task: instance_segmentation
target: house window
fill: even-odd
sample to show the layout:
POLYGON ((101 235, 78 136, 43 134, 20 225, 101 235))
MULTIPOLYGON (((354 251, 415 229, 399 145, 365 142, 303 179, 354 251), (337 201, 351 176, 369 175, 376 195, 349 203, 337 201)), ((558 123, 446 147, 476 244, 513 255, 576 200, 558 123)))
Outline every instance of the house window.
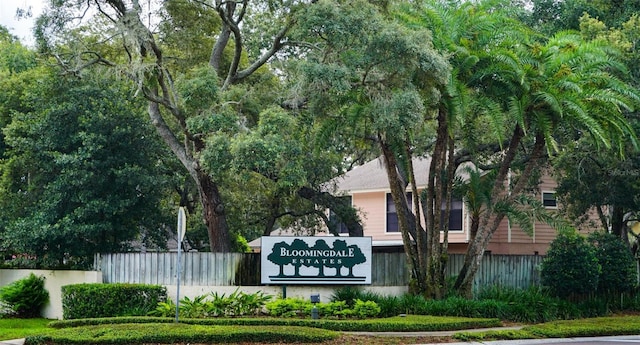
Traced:
MULTIPOLYGON (((395 232, 399 232, 399 226, 398 217, 395 205, 391 194, 387 192, 386 197, 386 231, 391 233, 395 232)), ((411 204, 412 197, 412 193, 407 191, 406 196, 408 201, 409 209, 412 210, 412 202, 411 204)))
MULTIPOLYGON (((335 224, 337 224, 337 227, 338 233, 343 234, 348 234, 349 232, 347 227, 345 223, 332 211, 330 211, 329 215, 329 219, 330 223, 335 224)), ((343 196, 340 198, 347 200, 348 204, 352 205, 352 196, 343 196)))
POLYGON ((542 192, 542 202, 544 207, 553 209, 557 208, 556 192, 542 192))
MULTIPOLYGON (((458 199, 452 199, 451 203, 451 207, 449 217, 449 231, 463 231, 463 201, 458 199)), ((443 202, 441 209, 444 214, 446 206, 443 202)))

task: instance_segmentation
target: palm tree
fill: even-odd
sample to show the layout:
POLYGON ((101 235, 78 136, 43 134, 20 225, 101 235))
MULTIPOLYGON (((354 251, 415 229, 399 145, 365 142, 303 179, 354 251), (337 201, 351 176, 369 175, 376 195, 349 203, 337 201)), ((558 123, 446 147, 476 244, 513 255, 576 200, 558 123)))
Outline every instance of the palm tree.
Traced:
MULTIPOLYGON (((492 57, 496 64, 509 67, 503 70, 488 64, 487 69, 478 71, 478 87, 487 86, 496 90, 496 97, 503 97, 505 88, 513 95, 505 100, 503 106, 515 124, 509 144, 503 155, 492 191, 492 196, 508 202, 514 200, 524 189, 534 169, 539 167, 543 158, 559 149, 558 137, 568 131, 577 137, 587 134, 597 143, 607 148, 622 147, 626 141, 637 142, 634 132, 624 117, 624 112, 630 110, 639 100, 637 91, 616 76, 625 74, 625 67, 617 62, 614 48, 604 41, 584 41, 579 35, 569 32, 561 32, 544 43, 522 44, 514 46, 509 54, 492 57), (528 159, 517 181, 512 186, 509 193, 503 193, 507 174, 517 154, 526 155, 528 159)), ((464 265, 454 286, 465 295, 470 296, 473 279, 488 243, 506 213, 498 211, 484 213, 477 234, 469 245, 464 265)))
POLYGON ((451 207, 454 177, 460 164, 470 159, 460 149, 460 144, 477 151, 478 142, 496 141, 501 142, 505 136, 504 127, 506 114, 495 99, 486 95, 487 87, 477 87, 476 70, 483 67, 484 62, 500 50, 525 33, 521 25, 509 18, 505 12, 497 11, 490 3, 476 4, 465 2, 458 4, 438 2, 433 2, 418 8, 408 5, 399 7, 396 15, 407 27, 428 28, 433 34, 434 47, 448 56, 452 69, 448 85, 441 92, 434 116, 437 124, 436 136, 432 145, 418 144, 433 147, 430 154, 432 158, 429 170, 429 181, 421 201, 426 229, 426 240, 424 246, 418 246, 418 259, 413 259, 426 267, 420 271, 425 273, 425 294, 435 298, 443 297, 446 287, 444 276, 447 262, 449 214, 451 207), (481 123, 485 131, 476 130, 481 123))

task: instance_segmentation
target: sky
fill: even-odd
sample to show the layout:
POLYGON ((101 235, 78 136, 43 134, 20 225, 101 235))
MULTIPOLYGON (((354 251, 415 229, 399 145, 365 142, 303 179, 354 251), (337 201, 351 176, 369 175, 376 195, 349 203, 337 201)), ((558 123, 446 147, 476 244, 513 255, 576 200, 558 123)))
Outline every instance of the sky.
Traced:
POLYGON ((46 0, 0 0, 0 24, 8 29, 14 35, 18 36, 22 43, 26 45, 31 45, 33 42, 33 38, 31 32, 34 23, 34 19, 42 12, 46 2, 46 0), (23 18, 18 20, 16 17, 16 12, 18 8, 26 9, 30 8, 33 16, 30 18, 23 18))

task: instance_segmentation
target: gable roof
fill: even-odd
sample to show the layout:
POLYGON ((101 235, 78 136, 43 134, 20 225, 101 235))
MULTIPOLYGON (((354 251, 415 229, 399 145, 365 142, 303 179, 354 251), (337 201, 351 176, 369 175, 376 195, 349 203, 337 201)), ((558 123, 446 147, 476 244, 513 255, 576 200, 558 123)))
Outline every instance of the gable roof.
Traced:
MULTIPOLYGON (((388 190, 390 189, 387 174, 383 164, 382 158, 378 158, 368 162, 349 171, 343 175, 336 178, 331 181, 335 186, 337 191, 350 193, 354 192, 388 190)), ((418 187, 426 186, 428 181, 428 171, 431 158, 414 158, 413 160, 416 182, 418 187)))
MULTIPOLYGON (((376 191, 386 191, 390 190, 389 182, 382 158, 383 157, 379 157, 353 169, 342 175, 331 180, 329 184, 335 191, 345 193, 376 191)), ((429 169, 431 162, 431 157, 417 157, 413 159, 413 165, 416 182, 416 184, 419 189, 427 186, 428 182, 429 169)), ((464 179, 468 179, 468 173, 464 171, 464 167, 474 165, 470 162, 466 162, 458 166, 456 174, 464 179)))

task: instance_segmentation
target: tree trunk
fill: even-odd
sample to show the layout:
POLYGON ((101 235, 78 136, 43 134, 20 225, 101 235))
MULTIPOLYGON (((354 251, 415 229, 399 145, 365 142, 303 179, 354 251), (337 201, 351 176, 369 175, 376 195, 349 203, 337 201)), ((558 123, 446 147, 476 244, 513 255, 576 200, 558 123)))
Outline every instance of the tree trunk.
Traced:
POLYGON ((225 209, 217 186, 208 174, 202 172, 198 172, 198 187, 203 208, 203 215, 208 231, 210 247, 212 252, 231 252, 230 237, 226 220, 225 209))
MULTIPOLYGON (((164 120, 158 103, 153 101, 149 101, 148 111, 152 123, 161 137, 180 161, 196 184, 203 210, 203 217, 208 230, 210 249, 213 252, 229 252, 231 248, 229 230, 227 225, 225 212, 221 196, 217 186, 212 177, 202 171, 199 165, 184 147, 189 146, 180 142, 164 120)), ((151 89, 146 93, 154 97, 159 97, 157 89, 151 89)), ((202 145, 197 143, 193 145, 197 148, 202 145)))
POLYGON ((612 206, 610 225, 611 223, 611 233, 623 240, 624 243, 628 243, 627 232, 625 228, 624 216, 625 212, 623 207, 619 206, 612 206))
POLYGON ((386 142, 379 136, 378 139, 383 155, 384 163, 387 174, 393 201, 397 212, 399 227, 402 237, 408 264, 413 277, 410 288, 411 291, 421 292, 425 290, 426 286, 425 276, 422 268, 419 263, 420 261, 417 249, 412 240, 419 236, 422 230, 418 229, 419 225, 416 221, 409 208, 409 204, 406 198, 406 185, 399 175, 397 161, 394 153, 386 142))
POLYGON ((437 299, 444 297, 446 287, 444 274, 446 267, 446 249, 448 238, 448 223, 451 200, 451 193, 454 171, 454 167, 452 158, 453 142, 450 137, 446 109, 440 109, 438 115, 438 127, 436 141, 429 169, 429 178, 427 187, 424 213, 426 222, 427 245, 426 258, 426 288, 424 292, 427 296, 437 299), (441 232, 444 233, 444 242, 441 242, 441 232), (445 209, 441 210, 444 203, 445 209))
MULTIPOLYGON (((480 266, 485 251, 493 234, 496 230, 504 217, 504 213, 495 213, 490 208, 483 215, 474 239, 469 244, 463 266, 460 271, 454 287, 460 295, 471 298, 474 278, 480 266)), ((518 147, 524 135, 523 131, 519 125, 516 125, 509 144, 494 183, 491 194, 495 196, 502 196, 507 199, 510 195, 504 193, 504 189, 508 173, 515 158, 518 147)), ((536 144, 534 147, 534 153, 539 149, 544 149, 544 140, 543 136, 540 141, 536 140, 536 144)), ((531 162, 537 160, 533 156, 527 167, 528 169, 532 169, 531 162)), ((528 178, 524 172, 520 179, 528 178)))

